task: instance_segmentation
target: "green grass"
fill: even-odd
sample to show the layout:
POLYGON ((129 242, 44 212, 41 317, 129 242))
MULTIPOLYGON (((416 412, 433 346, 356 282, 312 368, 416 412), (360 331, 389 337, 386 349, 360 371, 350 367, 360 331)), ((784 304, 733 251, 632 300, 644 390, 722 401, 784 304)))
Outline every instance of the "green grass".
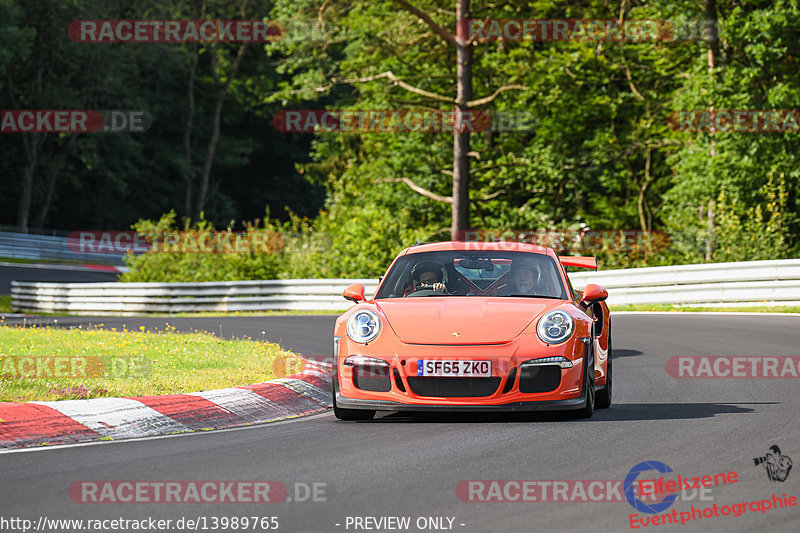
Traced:
POLYGON ((294 354, 273 343, 248 340, 223 340, 206 333, 178 334, 171 325, 166 333, 151 333, 142 331, 89 329, 27 328, 0 326, 0 401, 20 401, 139 396, 192 392, 258 383, 298 372, 303 362, 294 354), (34 372, 30 364, 38 365, 34 372))
POLYGON ((11 295, 6 295, 0 294, 0 313, 11 313, 11 295))
POLYGON ((740 312, 763 313, 800 313, 800 307, 782 306, 765 306, 743 307, 711 307, 695 306, 685 307, 667 304, 635 304, 631 305, 625 305, 609 306, 611 312, 620 311, 651 311, 684 312, 740 312))

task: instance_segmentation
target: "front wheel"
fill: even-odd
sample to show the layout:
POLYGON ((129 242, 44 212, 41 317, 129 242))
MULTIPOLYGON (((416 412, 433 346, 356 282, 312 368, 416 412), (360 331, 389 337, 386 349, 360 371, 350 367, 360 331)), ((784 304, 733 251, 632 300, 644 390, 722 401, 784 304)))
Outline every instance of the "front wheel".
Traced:
POLYGON ((593 416, 595 407, 594 357, 590 362, 588 359, 584 362, 585 370, 583 382, 583 388, 586 393, 586 405, 574 413, 577 418, 589 418, 593 416))
POLYGON ((374 410, 344 409, 337 406, 336 400, 335 385, 332 389, 332 402, 334 414, 337 419, 342 420, 350 421, 371 420, 375 414, 374 410))
POLYGON ((596 406, 599 408, 609 408, 612 403, 612 391, 613 393, 612 384, 613 375, 612 368, 612 346, 610 336, 609 339, 607 360, 606 383, 604 388, 596 394, 596 406))

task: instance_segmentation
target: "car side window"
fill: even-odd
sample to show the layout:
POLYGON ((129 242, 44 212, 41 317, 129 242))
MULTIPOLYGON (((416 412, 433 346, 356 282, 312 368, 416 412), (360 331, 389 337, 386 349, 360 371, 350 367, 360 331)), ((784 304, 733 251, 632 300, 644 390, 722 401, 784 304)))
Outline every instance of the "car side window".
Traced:
POLYGON ((563 267, 565 271, 567 282, 568 288, 570 295, 571 300, 575 300, 578 298, 578 294, 576 290, 574 288, 571 283, 571 278, 570 280, 568 269, 567 267, 563 267))

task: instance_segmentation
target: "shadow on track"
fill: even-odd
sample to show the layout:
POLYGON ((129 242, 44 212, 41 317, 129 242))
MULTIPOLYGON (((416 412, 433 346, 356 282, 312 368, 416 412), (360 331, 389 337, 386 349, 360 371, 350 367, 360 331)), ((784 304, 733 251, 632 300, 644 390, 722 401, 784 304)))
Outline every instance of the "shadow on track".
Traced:
POLYGON ((613 360, 622 357, 629 357, 641 355, 644 353, 638 350, 625 349, 621 349, 613 348, 613 360))
POLYGON ((597 410, 591 419, 576 419, 568 412, 480 413, 413 412, 393 413, 377 417, 373 420, 358 423, 377 424, 408 423, 480 423, 561 422, 597 422, 620 421, 665 420, 710 418, 723 414, 743 414, 756 412, 755 408, 741 407, 745 405, 774 405, 779 402, 757 402, 755 403, 689 403, 639 404, 615 404, 609 409, 597 410))

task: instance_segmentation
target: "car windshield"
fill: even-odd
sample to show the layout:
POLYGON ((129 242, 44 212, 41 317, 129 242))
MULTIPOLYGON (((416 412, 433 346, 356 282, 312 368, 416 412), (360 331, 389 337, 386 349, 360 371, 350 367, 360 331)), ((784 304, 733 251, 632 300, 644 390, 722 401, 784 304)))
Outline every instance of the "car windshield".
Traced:
POLYGON ((400 298, 438 296, 490 296, 568 299, 555 262, 551 257, 542 254, 519 252, 489 251, 441 251, 412 253, 398 259, 387 274, 375 298, 400 298))

